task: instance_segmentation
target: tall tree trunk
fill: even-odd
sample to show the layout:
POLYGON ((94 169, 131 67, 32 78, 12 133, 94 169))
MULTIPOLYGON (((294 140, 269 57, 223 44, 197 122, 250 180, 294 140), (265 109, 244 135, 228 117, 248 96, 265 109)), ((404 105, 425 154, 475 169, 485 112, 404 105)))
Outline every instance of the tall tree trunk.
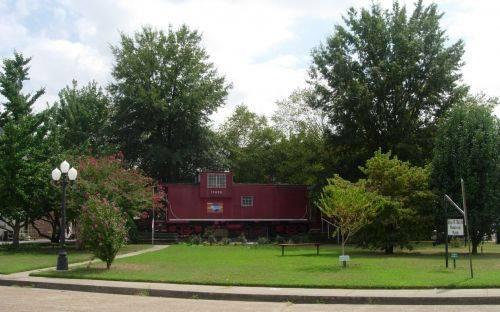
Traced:
POLYGON ((21 224, 18 220, 14 221, 13 230, 13 238, 12 245, 16 250, 19 246, 19 240, 20 234, 21 224))
POLYGON ((52 243, 58 243, 60 238, 59 222, 59 218, 56 218, 55 220, 51 222, 52 231, 50 239, 52 243))
POLYGON ((342 240, 342 255, 345 255, 345 244, 344 235, 342 232, 341 236, 342 240))
POLYGON ((471 239, 472 243, 472 253, 473 255, 477 255, 478 245, 479 247, 480 241, 479 242, 473 239, 471 239))

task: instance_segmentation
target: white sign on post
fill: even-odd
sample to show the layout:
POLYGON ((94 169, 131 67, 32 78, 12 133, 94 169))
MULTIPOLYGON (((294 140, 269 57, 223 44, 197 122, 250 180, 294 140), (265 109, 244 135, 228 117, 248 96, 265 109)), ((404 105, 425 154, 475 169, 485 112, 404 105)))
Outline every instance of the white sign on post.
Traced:
POLYGON ((350 256, 348 255, 343 255, 339 256, 339 261, 343 262, 344 261, 350 261, 350 256))
POLYGON ((463 236, 464 234, 464 230, 463 219, 449 219, 447 220, 448 228, 448 235, 451 236, 463 236))

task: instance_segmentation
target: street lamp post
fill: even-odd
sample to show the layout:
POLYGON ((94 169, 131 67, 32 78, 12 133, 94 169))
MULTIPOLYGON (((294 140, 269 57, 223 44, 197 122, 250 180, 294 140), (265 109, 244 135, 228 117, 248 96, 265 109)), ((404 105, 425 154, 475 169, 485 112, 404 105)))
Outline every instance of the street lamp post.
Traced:
POLYGON ((60 165, 60 169, 56 168, 52 171, 51 175, 53 180, 57 182, 57 181, 61 180, 62 196, 61 209, 60 232, 60 250, 58 255, 57 266, 57 271, 68 271, 68 264, 67 253, 65 249, 66 215, 66 186, 73 181, 75 181, 77 176, 77 170, 74 168, 70 168, 70 164, 65 160, 60 165))

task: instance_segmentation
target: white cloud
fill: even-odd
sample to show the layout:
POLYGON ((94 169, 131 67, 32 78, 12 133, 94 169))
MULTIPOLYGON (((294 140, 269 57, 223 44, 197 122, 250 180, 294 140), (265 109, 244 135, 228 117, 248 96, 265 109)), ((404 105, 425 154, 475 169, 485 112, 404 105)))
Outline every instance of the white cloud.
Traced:
POLYGON ((45 87, 47 92, 38 102, 38 109, 45 107, 46 103, 53 103, 59 90, 70 84, 73 79, 84 83, 93 80, 105 82, 108 76, 110 65, 107 58, 91 47, 65 40, 35 39, 24 51, 26 55, 33 55, 31 66, 30 75, 33 79, 29 82, 28 87, 34 88, 45 87))
MULTIPOLYGON (((83 84, 93 78, 105 85, 110 79, 112 56, 108 46, 118 42, 120 31, 131 33, 146 24, 162 29, 184 23, 201 31, 204 38, 203 43, 217 67, 234 86, 228 98, 228 104, 213 116, 218 123, 231 113, 234 106, 243 102, 256 112, 270 114, 274 109, 274 101, 285 97, 298 87, 304 86, 309 56, 306 52, 314 46, 309 46, 301 51, 286 45, 291 43, 300 44, 308 41, 298 35, 326 38, 349 6, 367 6, 371 2, 362 0, 346 1, 256 0, 171 1, 99 0, 79 1, 61 0, 52 2, 36 1, 16 1, 14 6, 0 0, 0 56, 9 56, 15 48, 33 57, 30 87, 47 86, 47 94, 39 105, 44 106, 46 101, 54 101, 59 89, 70 83, 73 78, 83 84), (302 33, 304 25, 312 21, 323 21, 328 27, 312 28, 302 33)), ((500 71, 500 63, 495 61, 500 52, 500 43, 494 39, 500 26, 500 20, 494 15, 499 11, 500 1, 439 1, 439 7, 446 12, 443 22, 452 40, 463 38, 466 44, 464 79, 476 91, 483 91, 492 95, 500 95, 500 87, 495 74, 500 71)), ((387 7, 392 4, 392 0, 383 0, 383 5, 387 7)), ((415 0, 404 0, 411 7, 415 0)))

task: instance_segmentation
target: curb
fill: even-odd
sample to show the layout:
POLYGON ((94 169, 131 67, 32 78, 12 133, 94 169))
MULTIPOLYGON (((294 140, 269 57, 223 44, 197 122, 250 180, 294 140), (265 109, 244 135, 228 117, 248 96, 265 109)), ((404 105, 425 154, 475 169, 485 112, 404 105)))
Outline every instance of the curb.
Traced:
POLYGON ((281 302, 290 302, 298 304, 366 304, 393 305, 500 305, 500 296, 483 296, 441 297, 381 296, 327 296, 305 295, 288 295, 248 294, 194 291, 172 290, 130 287, 104 286, 60 283, 54 282, 46 282, 19 280, 0 279, 0 286, 8 286, 29 287, 58 290, 89 292, 111 294, 130 295, 173 298, 238 301, 281 302))

